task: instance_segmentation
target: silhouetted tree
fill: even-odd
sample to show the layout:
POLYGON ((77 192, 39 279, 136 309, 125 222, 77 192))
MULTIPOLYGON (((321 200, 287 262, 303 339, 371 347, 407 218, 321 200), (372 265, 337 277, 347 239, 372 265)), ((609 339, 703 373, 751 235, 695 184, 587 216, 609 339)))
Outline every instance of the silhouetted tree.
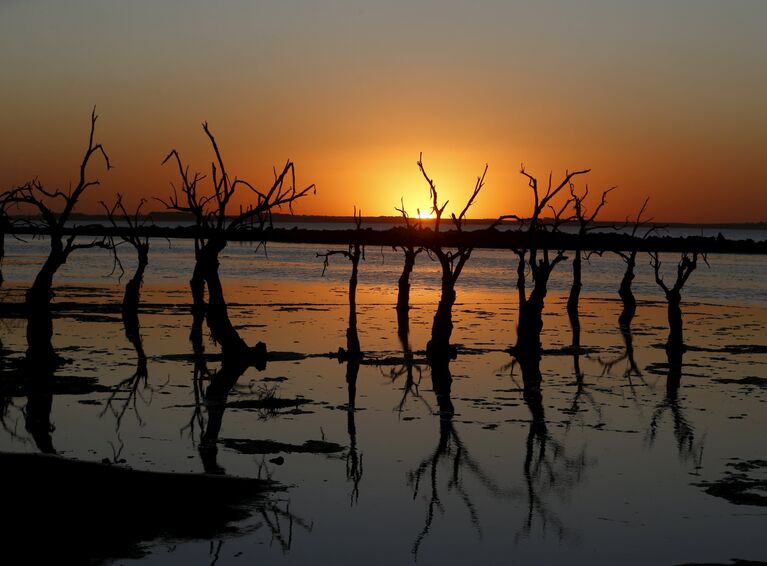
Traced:
MULTIPOLYGON (((683 328, 681 306, 681 290, 697 266, 698 252, 688 253, 683 253, 677 265, 676 279, 671 288, 666 284, 660 274, 661 261, 657 252, 651 252, 650 256, 656 282, 664 292, 667 302, 667 311, 669 327, 669 333, 666 345, 666 350, 670 357, 679 357, 681 362, 681 357, 684 350, 683 328)), ((703 259, 707 261, 704 254, 703 259)))
POLYGON ((201 173, 190 174, 188 167, 184 166, 178 151, 173 148, 162 163, 174 160, 177 164, 180 181, 180 193, 173 185, 173 193, 167 201, 159 200, 169 209, 192 214, 196 222, 195 255, 196 261, 190 285, 193 297, 193 313, 192 342, 199 344, 193 335, 201 333, 202 321, 206 319, 214 340, 220 344, 224 356, 253 356, 263 358, 267 350, 262 342, 254 348, 249 348, 230 321, 219 274, 219 254, 226 246, 230 235, 246 226, 255 223, 262 227, 271 222, 272 209, 286 205, 292 208, 292 203, 306 195, 315 188, 313 184, 301 190, 296 188, 294 163, 288 160, 269 188, 261 192, 245 180, 236 177, 232 180, 227 172, 219 147, 207 124, 203 123, 203 130, 210 142, 216 158, 211 165, 211 176, 212 192, 204 194, 199 184, 205 177, 201 173), (256 200, 254 205, 234 216, 227 216, 228 204, 239 189, 251 191, 256 200), (209 305, 205 306, 205 291, 207 287, 209 305))
MULTIPOLYGON (((140 218, 141 210, 146 201, 142 198, 133 215, 129 214, 122 203, 122 195, 118 193, 114 205, 110 208, 102 201, 101 203, 106 212, 110 224, 115 228, 121 228, 120 235, 122 242, 130 245, 135 249, 137 256, 137 266, 135 272, 126 285, 122 305, 123 317, 136 317, 137 323, 137 313, 140 300, 140 292, 143 281, 143 276, 148 264, 149 237, 139 235, 139 229, 143 223, 140 218), (121 227, 118 221, 123 223, 121 227)), ((119 244, 115 244, 115 257, 118 262, 116 251, 119 244)))
POLYGON ((526 172, 523 165, 520 173, 527 178, 529 187, 533 190, 533 211, 530 218, 522 218, 517 215, 505 215, 500 217, 492 227, 507 219, 512 219, 526 225, 527 249, 514 250, 519 259, 517 270, 517 286, 520 303, 517 341, 511 352, 518 356, 539 356, 541 347, 540 336, 543 327, 542 316, 549 278, 556 265, 566 259, 564 251, 560 250, 551 255, 549 249, 549 237, 568 219, 563 216, 572 201, 568 199, 557 209, 551 203, 571 182, 574 177, 587 173, 590 169, 568 172, 560 183, 554 187, 550 174, 546 192, 541 196, 537 178, 526 172), (526 291, 525 278, 528 266, 533 282, 533 288, 528 295, 526 291), (542 215, 546 209, 552 211, 553 217, 547 220, 542 215))
POLYGON ((51 340, 53 331, 49 308, 53 294, 52 289, 53 279, 58 269, 65 264, 70 254, 75 250, 98 247, 109 249, 111 244, 108 238, 99 238, 86 243, 76 243, 76 234, 71 234, 65 237, 64 230, 79 200, 87 189, 100 184, 99 180, 89 179, 89 167, 92 157, 97 154, 103 157, 107 170, 111 169, 110 160, 102 145, 94 142, 95 125, 98 118, 93 109, 88 144, 79 168, 79 176, 76 186, 65 191, 60 190, 50 191, 36 178, 8 192, 3 199, 3 209, 11 205, 35 209, 41 216, 32 223, 38 223, 48 234, 50 241, 50 251, 44 263, 26 294, 26 305, 28 312, 27 339, 32 359, 39 363, 59 363, 51 345, 51 340))
MULTIPOLYGON (((409 313, 410 277, 415 266, 416 258, 423 250, 424 248, 416 246, 409 241, 407 244, 400 246, 404 256, 404 261, 403 270, 398 280, 398 295, 396 308, 398 323, 398 334, 401 340, 408 341, 409 327, 409 313)), ((408 239, 412 238, 416 226, 411 224, 409 216, 404 206, 404 202, 401 199, 401 208, 395 208, 402 216, 405 223, 406 232, 408 239)), ((420 219, 418 226, 420 228, 420 219)))
MULTIPOLYGON (((635 273, 637 250, 635 246, 634 248, 628 251, 620 251, 616 252, 623 260, 626 264, 626 268, 622 277, 619 289, 619 295, 623 303, 623 309, 619 317, 619 321, 621 325, 629 325, 636 312, 636 300, 632 291, 632 284, 635 277, 635 273)), ((642 218, 649 201, 649 196, 644 202, 638 213, 634 222, 630 234, 632 238, 636 238, 641 227, 646 225, 652 220, 642 218)), ((646 239, 655 229, 655 227, 651 227, 642 234, 642 239, 646 239)))
MULTIPOLYGON (((364 258, 364 247, 360 244, 358 239, 349 244, 348 250, 329 250, 324 253, 318 253, 317 257, 323 257, 324 261, 322 275, 324 275, 329 265, 329 258, 334 255, 340 255, 350 260, 352 267, 349 283, 348 291, 349 303, 349 324, 346 333, 347 343, 346 350, 339 348, 339 357, 360 358, 361 352, 357 326, 356 297, 358 278, 358 270, 359 260, 364 258)), ((355 206, 354 213, 354 218, 357 234, 361 229, 361 225, 362 221, 361 210, 358 212, 355 206)))
MULTIPOLYGON (((456 352, 450 344, 450 340, 453 328, 452 317, 452 308, 456 299, 455 285, 465 265, 472 253, 473 247, 458 246, 456 251, 445 250, 440 245, 437 237, 439 233, 442 216, 449 201, 445 201, 440 207, 438 201, 438 194, 435 184, 425 171, 421 154, 417 163, 418 167, 429 186, 432 203, 432 212, 435 219, 434 226, 435 242, 429 249, 439 262, 442 270, 440 299, 433 321, 431 339, 427 345, 427 354, 431 357, 454 357, 456 352)), ((468 210, 474 202, 483 186, 488 167, 486 164, 482 174, 478 177, 471 195, 463 209, 458 216, 450 214, 456 231, 461 232, 465 223, 468 210)))
POLYGON ((582 287, 582 269, 583 237, 595 228, 594 222, 601 210, 607 202, 606 197, 615 187, 606 190, 602 193, 600 201, 592 211, 587 210, 585 202, 589 194, 588 185, 582 195, 577 194, 574 184, 570 183, 570 191, 574 212, 574 218, 577 223, 576 248, 573 253, 572 267, 573 275, 573 280, 567 304, 567 312, 573 324, 578 324, 578 311, 580 294, 582 287))

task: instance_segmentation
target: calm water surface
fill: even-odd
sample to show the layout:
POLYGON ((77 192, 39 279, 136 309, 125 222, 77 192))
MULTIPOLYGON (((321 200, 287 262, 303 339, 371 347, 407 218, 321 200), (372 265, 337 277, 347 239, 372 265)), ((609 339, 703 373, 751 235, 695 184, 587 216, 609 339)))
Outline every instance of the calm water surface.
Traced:
MULTIPOLYGON (((124 333, 117 305, 122 294, 107 253, 74 254, 57 278, 54 346, 69 362, 56 373, 63 379, 90 380, 106 388, 55 395, 50 412, 52 446, 64 457, 92 461, 110 460, 135 469, 200 473, 212 465, 203 437, 220 418, 214 461, 219 470, 235 476, 271 478, 287 486, 226 532, 201 540, 158 537, 141 543, 141 557, 113 557, 117 563, 182 564, 412 564, 616 564, 729 563, 730 559, 767 560, 765 506, 740 504, 704 490, 747 475, 750 494, 767 499, 767 394, 767 257, 712 256, 694 272, 685 290, 683 305, 687 350, 679 391, 667 389, 665 303, 642 258, 635 288, 640 301, 631 336, 632 357, 616 322, 620 309, 616 291, 623 263, 613 256, 595 257, 584 268, 580 351, 574 351, 565 305, 569 265, 563 264, 552 280, 545 315, 542 398, 537 404, 523 395, 520 372, 504 349, 514 342, 517 313, 513 253, 502 251, 476 251, 459 282, 453 338, 460 356, 448 366, 452 382, 435 393, 431 370, 419 352, 428 339, 440 279, 436 265, 421 253, 413 279, 410 341, 416 353, 409 365, 396 332, 396 281, 401 266, 398 252, 368 247, 360 275, 359 332, 366 358, 357 372, 355 411, 349 411, 348 366, 324 355, 345 344, 348 261, 333 261, 323 279, 319 246, 268 245, 266 256, 250 245, 230 245, 222 256, 221 271, 233 321, 250 345, 262 340, 280 357, 261 371, 251 367, 240 376, 220 410, 199 398, 220 367, 210 358, 203 379, 190 353, 187 281, 193 260, 189 241, 155 241, 142 297, 141 332, 148 359, 146 379, 129 381, 136 371, 136 353, 124 333), (302 403, 270 411, 248 405, 266 394, 302 403), (339 445, 337 452, 295 451, 308 440, 339 445), (283 443, 270 452, 253 440, 283 443)), ((45 241, 9 242, 2 291, 6 302, 18 301, 44 258, 45 241)), ((25 427, 27 397, 19 394, 4 398, 0 451, 36 453, 40 448, 25 427)), ((0 328, 6 363, 22 358, 26 348, 23 319, 7 318, 0 328)), ((668 255, 664 266, 670 279, 676 260, 668 255)), ((219 351, 208 341, 206 352, 219 351)))

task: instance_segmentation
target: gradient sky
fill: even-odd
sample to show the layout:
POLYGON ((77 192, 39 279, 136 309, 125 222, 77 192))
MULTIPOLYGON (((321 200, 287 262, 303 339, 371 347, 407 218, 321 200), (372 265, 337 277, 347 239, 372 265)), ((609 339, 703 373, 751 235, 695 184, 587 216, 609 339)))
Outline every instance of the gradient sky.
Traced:
POLYGON ((96 134, 111 156, 115 170, 94 169, 104 183, 83 201, 82 211, 98 211, 97 202, 121 190, 132 207, 140 197, 165 196, 176 175, 160 161, 174 146, 195 170, 208 171, 211 156, 200 125, 206 119, 220 144, 230 172, 261 186, 287 157, 296 161, 299 183, 317 183, 318 193, 295 207, 303 214, 350 214, 355 204, 368 216, 392 214, 402 195, 409 210, 428 207, 428 189, 415 167, 419 151, 442 196, 460 208, 487 161, 487 184, 471 214, 475 217, 530 213, 530 195, 518 166, 543 178, 562 175, 566 169, 592 167, 588 182, 592 192, 617 185, 603 216, 616 219, 636 212, 646 195, 651 197, 650 213, 657 221, 767 221, 767 176, 761 171, 767 152, 767 1, 566 1, 554 2, 356 1, 132 0, 0 0, 0 190, 37 176, 50 188, 74 181, 87 134, 89 114, 94 103, 100 116, 96 134))

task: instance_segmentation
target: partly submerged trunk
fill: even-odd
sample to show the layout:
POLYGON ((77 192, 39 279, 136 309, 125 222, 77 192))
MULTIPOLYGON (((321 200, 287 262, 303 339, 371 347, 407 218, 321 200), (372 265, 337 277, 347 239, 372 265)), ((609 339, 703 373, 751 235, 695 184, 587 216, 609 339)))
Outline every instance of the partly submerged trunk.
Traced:
POLYGON ((404 250, 404 261, 403 270, 398 281, 398 288, 397 311, 408 311, 409 305, 410 277, 414 268, 416 255, 414 250, 406 248, 404 250))
POLYGON ((66 262, 67 254, 64 250, 60 237, 56 235, 51 235, 51 249, 47 258, 34 280, 32 285, 28 290, 26 294, 26 303, 28 308, 36 308, 43 307, 48 308, 53 295, 52 290, 53 278, 60 267, 66 262))
POLYGON ((540 355, 541 345, 540 335, 543 327, 542 314, 544 307, 544 303, 547 292, 547 279, 540 278, 535 281, 533 290, 527 300, 520 305, 517 341, 514 349, 522 353, 526 353, 540 355))
POLYGON ((678 392, 681 382, 683 358, 683 352, 680 348, 679 350, 667 350, 668 370, 666 386, 666 396, 668 401, 676 402, 678 392))
POLYGON ((361 351, 357 327, 356 298, 358 279, 358 267, 360 255, 359 249, 355 248, 354 252, 351 259, 352 263, 352 270, 349 282, 349 323, 346 334, 347 340, 347 354, 351 357, 358 357, 361 351))
MULTIPOLYGON (((193 327, 193 333, 201 330, 201 323, 198 318, 201 307, 205 315, 213 340, 220 345, 224 358, 245 356, 251 354, 250 350, 233 325, 230 320, 221 282, 218 271, 219 267, 218 254, 224 249, 226 241, 210 240, 201 249, 198 253, 194 276, 192 282, 194 301, 195 323, 200 323, 198 328, 193 327), (208 304, 206 308, 199 295, 206 286, 208 293, 208 304), (201 276, 203 283, 199 283, 201 276)), ((258 354, 263 350, 265 354, 265 346, 254 353, 258 354)))
POLYGON ((143 276, 148 263, 148 247, 142 246, 137 249, 138 265, 133 276, 126 285, 122 306, 123 313, 137 313, 140 300, 140 293, 143 280, 143 276))
POLYGON ((567 305, 567 311, 571 320, 578 320, 579 308, 579 300, 582 287, 582 265, 581 250, 575 250, 572 265, 573 278, 567 305))
POLYGON ((57 364, 60 360, 53 350, 52 341, 53 329, 50 305, 53 295, 52 288, 53 278, 58 269, 66 262, 67 256, 60 236, 56 234, 51 234, 51 248, 49 254, 26 294, 27 324, 27 359, 38 365, 57 364))
POLYGON ((195 263, 192 276, 189 283, 193 301, 191 311, 193 319, 189 338, 192 343, 195 353, 199 354, 203 352, 204 348, 203 341, 203 323, 205 319, 206 308, 205 297, 205 288, 204 265, 201 255, 201 250, 197 250, 195 263))
POLYGON ((409 306, 410 276, 414 268, 416 255, 414 250, 405 248, 404 253, 404 263, 403 270, 398 281, 398 296, 396 309, 397 313, 398 335, 403 343, 408 343, 409 327, 409 306))
POLYGON ((205 279, 208 290, 209 302, 206 317, 209 328, 214 341, 220 345, 223 357, 240 356, 247 354, 249 349, 231 322, 228 313, 228 309, 224 298, 223 291, 217 268, 206 273, 205 279))
POLYGON ((455 282, 452 276, 448 273, 443 273, 440 300, 433 321, 431 339, 427 345, 427 351, 430 357, 444 358, 450 358, 454 357, 454 352, 450 345, 450 340, 453 328, 452 315, 452 309, 456 299, 455 286, 455 282))
POLYGON ((579 324, 573 322, 572 317, 570 320, 571 324, 572 340, 571 346, 573 357, 573 364, 576 377, 576 381, 581 382, 583 376, 580 367, 581 343, 581 328, 579 324))
POLYGON ((635 277, 634 273, 636 258, 636 252, 634 251, 628 256, 626 268, 621 281, 618 293, 623 303, 623 309, 619 317, 619 324, 629 324, 635 315, 636 311, 636 300, 632 290, 632 284, 635 277))
POLYGON ((681 300, 681 292, 672 289, 667 295, 667 309, 669 328, 669 333, 666 348, 667 352, 670 352, 669 356, 681 354, 684 350, 683 328, 682 323, 681 300))

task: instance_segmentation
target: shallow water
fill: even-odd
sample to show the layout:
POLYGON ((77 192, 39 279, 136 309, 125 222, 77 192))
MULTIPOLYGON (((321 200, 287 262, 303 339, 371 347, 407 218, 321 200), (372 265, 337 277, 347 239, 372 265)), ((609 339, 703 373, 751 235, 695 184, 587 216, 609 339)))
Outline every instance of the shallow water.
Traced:
MULTIPOLYGON (((765 452, 767 384, 767 260, 756 257, 712 257, 691 276, 683 304, 686 351, 679 391, 667 389, 665 303, 644 267, 637 282, 638 312, 632 326, 633 367, 617 322, 620 306, 614 293, 620 274, 620 260, 596 258, 584 270, 586 279, 581 308, 581 351, 573 352, 571 329, 565 312, 566 264, 552 283, 545 314, 542 401, 537 407, 524 397, 520 372, 504 349, 514 342, 517 306, 513 283, 513 255, 507 252, 477 252, 459 281, 453 338, 460 355, 448 366, 453 382, 435 392, 432 371, 418 352, 427 342, 436 301, 437 271, 422 253, 413 282, 410 343, 415 351, 410 387, 393 309, 399 265, 394 252, 368 249, 358 294, 360 340, 367 355, 356 376, 356 411, 349 411, 347 365, 324 355, 345 344, 347 261, 332 262, 325 279, 314 247, 269 245, 269 258, 253 255, 253 246, 230 246, 221 261, 231 318, 249 344, 265 340, 271 352, 283 352, 262 371, 250 367, 237 380, 222 408, 201 401, 209 380, 194 381, 200 370, 191 355, 187 286, 192 256, 182 243, 155 242, 142 299, 141 332, 148 359, 146 379, 134 379, 137 354, 125 336, 119 312, 120 286, 102 277, 111 265, 98 253, 75 256, 58 277, 53 346, 70 361, 55 374, 70 385, 52 398, 50 442, 66 458, 116 462, 134 469, 198 473, 211 468, 210 450, 204 449, 203 434, 221 417, 214 464, 234 476, 272 478, 289 488, 269 496, 274 507, 253 506, 251 517, 234 525, 237 530, 198 540, 183 538, 144 540, 141 558, 114 557, 119 563, 180 564, 240 563, 331 564, 504 564, 641 564, 726 563, 732 559, 767 560, 763 536, 767 523, 765 506, 739 504, 705 491, 706 486, 742 472, 755 481, 749 492, 767 498, 765 452), (266 394, 302 403, 273 411, 251 406, 266 394), (326 453, 296 452, 308 440, 340 444, 342 451, 326 453), (444 410, 449 399, 455 414, 444 410)), ((40 443, 25 429, 28 397, 20 392, 5 395, 0 452, 38 452, 40 443)), ((19 301, 45 247, 14 244, 4 266, 4 300, 19 301)), ((26 350, 23 319, 8 318, 0 329, 6 369, 26 350)), ((209 376, 221 369, 215 359, 207 360, 209 376)), ((119 489, 112 496, 119 513, 119 489)), ((208 341, 206 352, 219 351, 208 341)))

